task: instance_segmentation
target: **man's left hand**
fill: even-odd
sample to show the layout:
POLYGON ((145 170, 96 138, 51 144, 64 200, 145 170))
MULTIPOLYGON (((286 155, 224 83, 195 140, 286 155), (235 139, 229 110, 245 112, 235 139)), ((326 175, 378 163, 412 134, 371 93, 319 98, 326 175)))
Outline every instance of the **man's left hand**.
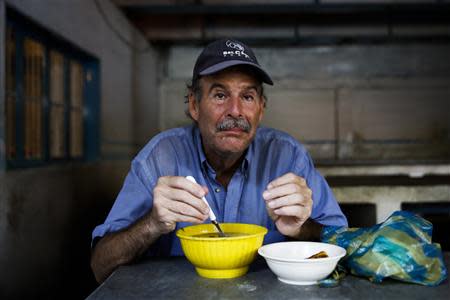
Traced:
POLYGON ((288 173, 269 183, 263 195, 269 215, 275 223, 276 227, 281 234, 295 238, 300 237, 301 227, 310 216, 312 209, 312 192, 307 185, 305 179, 293 173, 288 173))

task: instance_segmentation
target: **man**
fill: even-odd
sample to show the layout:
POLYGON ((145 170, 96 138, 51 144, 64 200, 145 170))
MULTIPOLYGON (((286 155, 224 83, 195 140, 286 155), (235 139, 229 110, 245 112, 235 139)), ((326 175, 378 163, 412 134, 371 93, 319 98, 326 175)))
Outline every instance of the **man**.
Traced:
POLYGON ((97 280, 101 283, 117 266, 129 263, 143 255, 183 255, 180 243, 174 233, 176 229, 207 221, 209 209, 201 199, 204 195, 220 222, 253 223, 268 227, 269 231, 265 238, 265 243, 293 239, 318 239, 323 225, 347 226, 347 222, 323 177, 319 175, 305 149, 294 139, 285 133, 272 129, 259 127, 265 110, 266 100, 263 90, 263 82, 272 85, 272 81, 268 74, 260 67, 252 50, 242 43, 231 39, 224 39, 209 44, 198 57, 193 71, 192 84, 188 89, 188 113, 195 123, 191 126, 169 130, 154 137, 135 158, 123 187, 104 224, 96 227, 93 233, 93 251, 91 265, 97 280), (188 175, 193 176, 199 184, 193 183, 186 179, 188 175))

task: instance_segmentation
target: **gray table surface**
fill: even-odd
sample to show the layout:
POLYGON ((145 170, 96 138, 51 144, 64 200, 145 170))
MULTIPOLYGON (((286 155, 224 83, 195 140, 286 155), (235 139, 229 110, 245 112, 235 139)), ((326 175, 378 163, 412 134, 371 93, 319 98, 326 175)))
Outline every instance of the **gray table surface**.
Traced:
MULTIPOLYGON (((364 278, 348 275, 342 280, 339 286, 332 288, 323 288, 316 285, 312 286, 302 286, 290 285, 280 282, 267 266, 264 260, 260 256, 252 264, 248 273, 241 277, 233 279, 208 279, 198 276, 193 266, 183 257, 174 258, 145 260, 136 264, 119 268, 86 299, 215 299, 335 299, 378 299, 450 299, 450 282, 448 278, 437 287, 430 287, 391 280, 387 280, 380 284, 374 284, 364 278)), ((450 265, 450 252, 444 254, 447 271, 450 265)))

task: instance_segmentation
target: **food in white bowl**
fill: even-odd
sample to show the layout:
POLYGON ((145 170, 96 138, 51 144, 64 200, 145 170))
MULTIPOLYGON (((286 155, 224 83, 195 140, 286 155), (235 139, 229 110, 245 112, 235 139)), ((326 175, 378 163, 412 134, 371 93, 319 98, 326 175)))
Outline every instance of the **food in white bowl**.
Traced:
POLYGON ((280 281, 290 284, 301 285, 310 285, 317 284, 319 280, 326 278, 334 269, 341 258, 345 256, 346 252, 344 248, 331 244, 315 242, 282 242, 265 245, 259 248, 258 252, 266 261, 269 267, 273 271, 280 281), (329 256, 322 258, 308 258, 322 251, 323 251, 329 256))

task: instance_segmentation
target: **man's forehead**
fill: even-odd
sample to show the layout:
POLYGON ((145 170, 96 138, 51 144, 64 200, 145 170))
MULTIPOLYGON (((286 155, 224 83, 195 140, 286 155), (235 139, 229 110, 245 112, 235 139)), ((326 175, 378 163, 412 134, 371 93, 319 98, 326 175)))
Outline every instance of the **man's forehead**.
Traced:
POLYGON ((226 70, 213 74, 201 77, 199 80, 206 84, 201 85, 206 88, 206 85, 210 87, 221 87, 221 86, 225 88, 229 85, 238 86, 243 89, 252 89, 250 88, 258 89, 262 84, 257 78, 248 72, 244 72, 240 70, 226 70))
POLYGON ((258 91, 260 86, 253 84, 242 83, 237 86, 235 85, 231 85, 225 84, 218 82, 212 82, 208 85, 205 85, 205 89, 206 88, 210 90, 217 89, 226 89, 226 90, 230 88, 236 87, 243 91, 252 90, 258 91))

